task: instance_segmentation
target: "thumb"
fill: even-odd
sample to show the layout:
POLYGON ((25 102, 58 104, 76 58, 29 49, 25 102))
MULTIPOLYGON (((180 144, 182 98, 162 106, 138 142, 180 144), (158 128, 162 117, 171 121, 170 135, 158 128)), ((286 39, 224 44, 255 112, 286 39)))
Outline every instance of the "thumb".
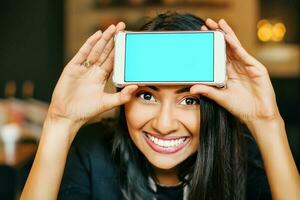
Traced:
POLYGON ((121 105, 127 102, 131 99, 133 92, 139 87, 136 85, 129 85, 127 86, 126 86, 119 92, 111 94, 107 94, 106 98, 103 101, 103 110, 105 111, 121 105))
POLYGON ((224 91, 223 93, 222 88, 217 88, 213 86, 204 85, 200 84, 195 84, 197 85, 193 85, 190 89, 190 93, 193 94, 199 94, 208 98, 214 101, 220 105, 223 105, 224 99, 224 91))
POLYGON ((121 104, 123 104, 128 102, 131 98, 134 91, 137 91, 135 90, 139 87, 136 85, 128 85, 130 86, 125 86, 121 91, 115 94, 115 95, 119 96, 120 105, 121 104))

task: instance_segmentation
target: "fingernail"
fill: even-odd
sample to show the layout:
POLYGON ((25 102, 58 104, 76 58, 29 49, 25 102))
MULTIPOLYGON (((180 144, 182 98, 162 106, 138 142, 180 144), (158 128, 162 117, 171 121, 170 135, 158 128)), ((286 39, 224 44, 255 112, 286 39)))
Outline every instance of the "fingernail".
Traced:
POLYGON ((190 88, 190 92, 193 93, 197 93, 202 91, 203 89, 203 85, 199 84, 195 85, 194 85, 190 88))
POLYGON ((129 93, 133 93, 138 87, 137 85, 132 85, 130 89, 129 88, 129 93))
POLYGON ((196 93, 197 90, 194 88, 198 86, 192 86, 190 89, 190 93, 192 93, 192 94, 196 93))
POLYGON ((228 23, 224 20, 226 19, 221 19, 220 22, 223 23, 227 24, 228 23))
POLYGON ((122 25, 121 24, 125 26, 126 26, 124 22, 122 21, 118 23, 118 25, 122 25))
POLYGON ((136 86, 132 89, 133 91, 137 90, 138 86, 137 85, 133 85, 136 86))
POLYGON ((200 30, 203 31, 208 31, 208 28, 204 25, 203 25, 200 30))
POLYGON ((190 90, 190 93, 193 94, 195 93, 195 90, 190 90))
POLYGON ((115 25, 113 24, 109 26, 109 29, 115 29, 115 25))

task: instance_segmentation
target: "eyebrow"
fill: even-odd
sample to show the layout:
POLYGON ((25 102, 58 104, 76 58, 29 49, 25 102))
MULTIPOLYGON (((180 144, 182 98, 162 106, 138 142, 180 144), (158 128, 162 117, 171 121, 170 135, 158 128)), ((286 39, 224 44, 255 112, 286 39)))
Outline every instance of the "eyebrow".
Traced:
MULTIPOLYGON (((190 91, 190 87, 184 87, 182 88, 181 88, 175 91, 175 94, 181 94, 179 93, 189 92, 190 91)), ((156 91, 160 91, 158 90, 160 89, 155 86, 146 86, 149 88, 156 91)))

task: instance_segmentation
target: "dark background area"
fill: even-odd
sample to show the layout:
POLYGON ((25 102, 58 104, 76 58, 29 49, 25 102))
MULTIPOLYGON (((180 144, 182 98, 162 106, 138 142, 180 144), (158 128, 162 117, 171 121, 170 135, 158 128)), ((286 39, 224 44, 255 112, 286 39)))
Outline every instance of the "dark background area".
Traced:
MULTIPOLYGON (((271 77, 274 88, 276 94, 278 106, 280 110, 282 116, 285 121, 288 136, 290 145, 295 159, 297 163, 298 169, 300 168, 300 103, 300 79, 299 75, 292 77, 278 77, 274 78, 271 77)), ((280 21, 285 23, 287 31, 284 40, 285 43, 294 44, 300 44, 300 0, 260 0, 260 19, 273 19, 276 21, 280 21)), ((300 59, 298 66, 300 72, 300 59)))
POLYGON ((282 21, 286 24, 287 33, 284 41, 287 43, 296 43, 300 44, 300 0, 261 0, 260 3, 261 10, 260 14, 261 18, 272 18, 277 21, 282 21))
POLYGON ((64 54, 63 41, 63 13, 64 1, 58 0, 30 0, 26 1, 18 0, 11 0, 7 1, 0 1, 0 28, 1 26, 0 37, 0 98, 4 97, 4 87, 7 81, 11 80, 16 81, 17 87, 16 97, 22 97, 20 89, 24 81, 29 80, 33 81, 35 87, 34 98, 46 101, 50 100, 52 91, 63 67, 63 58, 64 54))

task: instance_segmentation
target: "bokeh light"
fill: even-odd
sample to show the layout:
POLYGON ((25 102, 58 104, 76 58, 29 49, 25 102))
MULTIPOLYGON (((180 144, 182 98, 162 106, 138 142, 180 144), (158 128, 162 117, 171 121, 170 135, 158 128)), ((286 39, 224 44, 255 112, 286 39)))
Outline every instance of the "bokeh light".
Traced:
POLYGON ((268 41, 278 42, 282 41, 286 33, 286 28, 283 22, 277 22, 274 24, 269 21, 265 19, 261 19, 257 24, 257 35, 259 40, 263 42, 270 42, 268 41))
POLYGON ((282 40, 286 32, 286 29, 284 24, 280 22, 281 23, 276 23, 272 28, 272 38, 271 38, 272 40, 277 42, 282 40))

